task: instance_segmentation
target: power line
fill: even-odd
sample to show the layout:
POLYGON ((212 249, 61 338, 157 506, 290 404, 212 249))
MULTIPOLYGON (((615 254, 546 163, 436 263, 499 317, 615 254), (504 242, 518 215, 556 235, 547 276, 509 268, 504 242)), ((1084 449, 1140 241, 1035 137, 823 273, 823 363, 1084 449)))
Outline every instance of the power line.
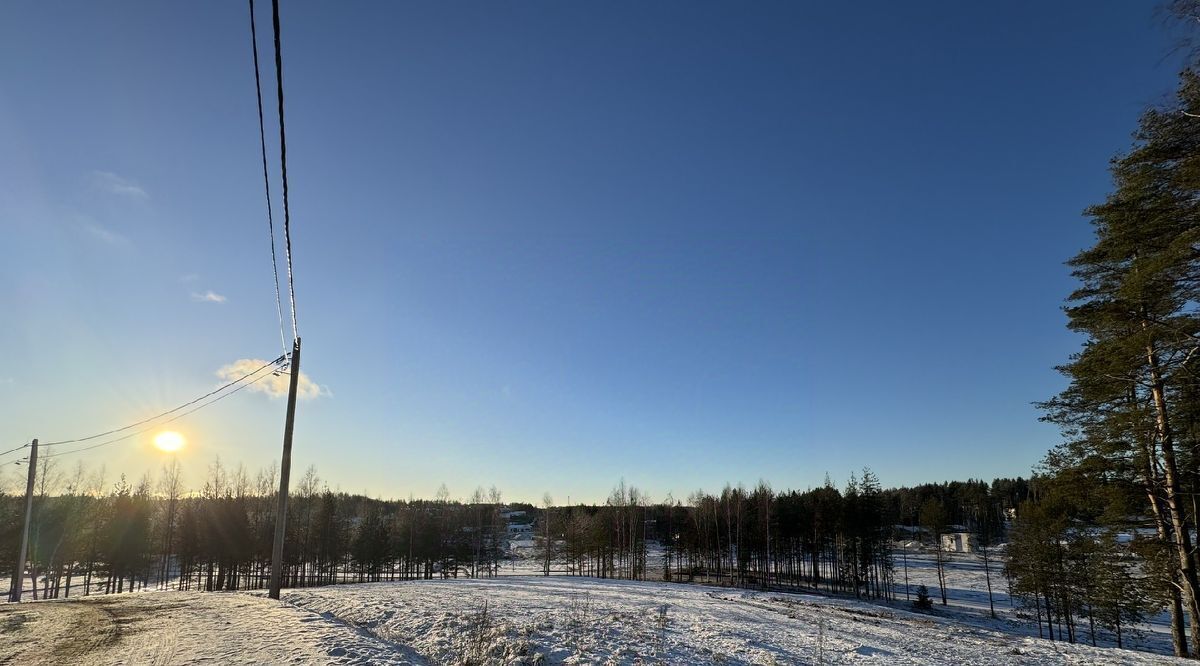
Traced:
MULTIPOLYGON (((46 458, 58 457, 95 449, 135 437, 182 418, 222 400, 275 374, 273 373, 263 375, 252 381, 242 385, 233 390, 218 396, 209 401, 142 430, 110 440, 71 450, 54 453, 44 456, 46 458)), ((264 368, 260 368, 256 373, 264 368)))
MULTIPOLYGON (((31 443, 27 443, 22 445, 5 451, 0 453, 0 457, 4 457, 13 453, 18 452, 31 447, 31 443)), ((18 463, 23 460, 27 460, 27 456, 26 458, 19 458, 14 461, 6 461, 0 464, 9 464, 10 462, 14 462, 18 463)))
POLYGON ((23 444, 23 445, 13 448, 3 452, 0 452, 0 457, 20 450, 26 448, 30 446, 30 444, 23 444))
POLYGON ((240 383, 268 367, 279 364, 284 361, 285 356, 281 356, 267 363, 216 389, 171 409, 140 421, 118 428, 88 436, 39 444, 43 447, 88 441, 127 430, 156 420, 190 406, 240 383))
POLYGON ((274 279, 275 295, 281 340, 281 347, 285 355, 287 350, 282 311, 280 285, 278 272, 273 223, 273 214, 269 178, 262 97, 255 17, 255 5, 254 0, 249 0, 250 25, 252 44, 259 129, 266 204, 268 219, 272 268, 274 279))
POLYGON ((288 287, 294 338, 298 337, 298 331, 294 288, 290 228, 289 194, 286 157, 286 135, 284 117, 284 100, 281 45, 280 34, 279 0, 272 0, 274 40, 277 87, 278 110, 280 137, 280 148, 282 195, 284 210, 284 232, 288 287))
MULTIPOLYGON (((44 443, 46 447, 89 441, 135 428, 156 421, 172 414, 176 415, 148 428, 84 447, 47 455, 46 458, 72 454, 102 447, 125 440, 198 411, 270 376, 265 375, 226 393, 221 393, 271 366, 279 364, 288 357, 283 323, 282 306, 277 263, 265 138, 265 126, 262 102, 261 81, 254 7, 254 0, 248 0, 249 8, 261 149, 271 248, 271 255, 283 355, 247 374, 199 397, 162 413, 122 427, 84 437, 44 443), (174 413, 194 405, 197 406, 178 414, 174 413)), ((272 0, 272 14, 276 72, 282 191, 284 214, 283 229, 289 298, 295 353, 298 361, 299 342, 290 231, 290 211, 286 156, 286 139, 279 4, 278 0, 272 0)), ((19 451, 29 445, 24 445, 2 452, 1 456, 19 451)))
MULTIPOLYGON (((281 356, 276 359, 232 381, 217 389, 175 408, 127 426, 87 437, 61 441, 39 445, 46 446, 82 442, 113 434, 151 422, 216 395, 213 399, 164 421, 157 422, 147 428, 111 440, 80 448, 42 456, 48 458, 89 450, 126 440, 172 422, 219 401, 271 376, 278 374, 287 374, 286 371, 276 370, 269 374, 265 374, 226 393, 217 395, 228 388, 238 384, 272 366, 282 363, 286 357, 281 356)), ((29 443, 0 453, 0 457, 27 448, 29 443)), ((7 464, 11 462, 18 464, 28 458, 20 458, 15 461, 8 461, 0 464, 7 464)))

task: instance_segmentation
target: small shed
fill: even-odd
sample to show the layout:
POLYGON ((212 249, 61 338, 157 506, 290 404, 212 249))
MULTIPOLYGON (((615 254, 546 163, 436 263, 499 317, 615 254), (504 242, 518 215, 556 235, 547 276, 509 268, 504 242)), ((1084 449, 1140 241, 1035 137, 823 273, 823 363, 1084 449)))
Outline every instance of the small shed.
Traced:
POLYGON ((974 552, 977 547, 977 541, 974 535, 968 532, 954 532, 943 534, 941 538, 941 547, 944 552, 956 552, 965 553, 974 552))

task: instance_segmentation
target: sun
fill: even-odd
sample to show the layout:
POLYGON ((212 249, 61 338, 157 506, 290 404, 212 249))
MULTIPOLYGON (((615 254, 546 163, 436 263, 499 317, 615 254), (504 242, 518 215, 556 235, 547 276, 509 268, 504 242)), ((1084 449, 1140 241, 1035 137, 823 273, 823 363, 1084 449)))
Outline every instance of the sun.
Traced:
POLYGON ((183 448, 185 444, 185 439, 180 433, 172 431, 164 431, 155 435, 153 442, 158 449, 165 452, 176 452, 183 448))

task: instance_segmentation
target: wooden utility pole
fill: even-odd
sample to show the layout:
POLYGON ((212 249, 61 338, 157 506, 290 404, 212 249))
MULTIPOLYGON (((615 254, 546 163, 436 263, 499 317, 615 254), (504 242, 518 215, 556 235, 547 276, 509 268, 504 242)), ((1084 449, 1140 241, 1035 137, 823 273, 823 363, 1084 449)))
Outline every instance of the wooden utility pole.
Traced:
POLYGON ((301 340, 298 336, 294 342, 289 368, 290 378, 280 474, 280 483, 273 549, 271 578, 269 596, 273 599, 279 599, 282 579, 282 561, 287 510, 293 431, 300 365, 301 340))
POLYGON ((9 600, 13 602, 21 601, 23 585, 23 577, 28 549, 28 539, 37 465, 38 440, 33 438, 28 465, 27 484, 25 500, 25 511, 24 524, 19 554, 13 574, 9 600))

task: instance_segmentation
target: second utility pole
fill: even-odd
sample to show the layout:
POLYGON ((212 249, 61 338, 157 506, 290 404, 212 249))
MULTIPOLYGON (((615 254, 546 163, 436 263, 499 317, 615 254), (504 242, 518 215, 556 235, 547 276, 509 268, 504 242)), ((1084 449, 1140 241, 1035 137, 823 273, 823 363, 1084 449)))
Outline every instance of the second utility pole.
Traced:
POLYGON ((273 549, 271 577, 269 595, 271 599, 279 599, 282 576, 282 560, 288 499, 293 431, 300 365, 301 340, 298 336, 294 342, 293 350, 289 364, 290 380, 283 444, 283 449, 280 472, 280 483, 273 549))
MULTIPOLYGON (((23 586, 23 578, 27 554, 32 505, 36 473, 38 441, 35 437, 31 444, 31 450, 28 465, 27 488, 26 487, 24 524, 18 559, 14 570, 9 600, 13 602, 21 601, 23 586)), ((35 581, 35 599, 36 597, 36 579, 35 581)))

